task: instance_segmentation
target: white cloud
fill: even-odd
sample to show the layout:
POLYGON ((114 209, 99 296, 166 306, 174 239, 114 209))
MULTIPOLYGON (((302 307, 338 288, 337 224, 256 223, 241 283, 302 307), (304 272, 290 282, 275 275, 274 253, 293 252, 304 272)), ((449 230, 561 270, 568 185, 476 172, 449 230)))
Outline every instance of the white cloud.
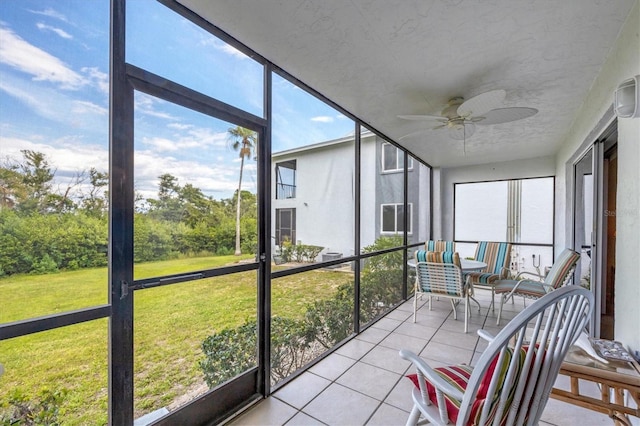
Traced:
POLYGON ((169 128, 180 130, 185 130, 189 129, 193 127, 194 126, 189 124, 175 123, 170 123, 166 126, 169 128))
POLYGON ((136 92, 134 99, 134 103, 135 109, 139 113, 150 116, 174 121, 178 121, 178 118, 168 113, 156 110, 156 105, 164 103, 163 101, 140 92, 136 92))
POLYGON ((166 126, 178 130, 187 130, 183 133, 175 132, 171 138, 163 137, 142 137, 143 144, 152 147, 155 151, 162 152, 182 151, 196 148, 201 150, 213 147, 222 147, 226 146, 227 134, 224 132, 215 132, 210 129, 176 123, 172 123, 166 126))
POLYGON ((32 83, 12 76, 6 73, 0 72, 0 90, 4 91, 22 103, 28 106, 38 116, 77 128, 96 129, 102 127, 106 116, 106 108, 87 101, 73 99, 61 92, 46 87, 35 90, 32 83), (69 114, 70 110, 82 114, 69 114))
POLYGON ((90 81, 103 93, 108 94, 109 92, 109 78, 108 74, 101 71, 96 67, 81 67, 81 72, 85 73, 90 81))
POLYGON ((73 37, 62 29, 41 23, 37 23, 36 25, 38 29, 53 32, 59 36, 66 39, 72 39, 73 37))
POLYGON ((66 89, 75 90, 86 84, 85 80, 60 60, 39 48, 32 45, 17 35, 10 29, 0 27, 0 39, 3 41, 0 44, 0 62, 8 65, 22 72, 32 75, 35 81, 49 81, 53 83, 59 84, 61 88, 66 89))
POLYGON ((325 116, 317 116, 311 118, 311 121, 315 122, 330 123, 334 121, 333 117, 325 116))
POLYGON ((65 15, 59 12, 58 12, 51 8, 48 8, 42 11, 30 10, 28 12, 54 18, 64 22, 69 22, 65 15))
POLYGON ((211 46, 215 48, 215 49, 238 59, 246 59, 249 57, 239 50, 232 46, 216 38, 209 36, 201 39, 200 44, 204 46, 211 46))
POLYGON ((85 101, 75 100, 77 101, 73 101, 73 105, 72 112, 76 113, 85 114, 91 114, 108 115, 108 109, 104 107, 95 104, 91 102, 85 101))

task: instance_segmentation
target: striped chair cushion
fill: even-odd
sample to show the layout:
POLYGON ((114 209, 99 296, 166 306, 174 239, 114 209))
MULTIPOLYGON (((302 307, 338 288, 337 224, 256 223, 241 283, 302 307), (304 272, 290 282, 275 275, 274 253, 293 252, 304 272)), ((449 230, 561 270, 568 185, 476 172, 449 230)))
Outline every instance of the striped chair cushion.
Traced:
MULTIPOLYGON (((561 287, 568 278, 570 273, 580 258, 580 254, 570 249, 565 249, 558 257, 551 269, 545 278, 544 283, 550 286, 554 289, 561 287)), ((521 283, 517 290, 518 294, 534 298, 539 298, 546 294, 549 290, 544 288, 540 283, 528 280, 521 283)), ((519 281, 514 280, 500 280, 495 286, 495 293, 509 293, 519 281)))
POLYGON ((430 240, 425 243, 425 251, 445 252, 446 251, 455 252, 455 242, 451 241, 437 240, 438 241, 430 240))
POLYGON ((447 251, 437 252, 439 251, 428 251, 420 250, 415 253, 416 261, 419 262, 444 263, 452 263, 460 267, 461 265, 459 255, 457 252, 447 251))
POLYGON ((570 271, 571 271, 580 258, 580 254, 566 247, 553 264, 551 269, 545 278, 545 283, 551 286, 555 289, 561 287, 566 280, 570 271))
MULTIPOLYGON (((432 267, 417 267, 417 277, 422 292, 436 293, 460 296, 464 290, 464 284, 462 280, 461 270, 457 271, 453 268, 447 268, 443 271, 439 267, 437 271, 432 267), (444 276, 440 275, 442 272, 444 276)), ((436 252, 419 250, 415 254, 416 262, 422 262, 442 264, 452 264, 460 267, 461 266, 458 252, 436 252)))
POLYGON ((510 260, 511 250, 511 244, 500 242, 479 242, 476 250, 475 259, 487 263, 487 266, 484 271, 466 273, 465 276, 469 277, 470 282, 477 284, 491 285, 496 281, 505 277, 503 276, 504 268, 508 268, 510 260))
MULTIPOLYGON (((496 373, 496 369, 499 358, 499 354, 494 358, 480 383, 467 425, 479 425, 483 408, 489 398, 487 396, 494 374, 498 374, 498 384, 490 401, 492 405, 490 413, 485 424, 491 424, 498 408, 496 403, 505 385, 505 379, 513 354, 513 349, 507 348, 502 361, 500 370, 496 373)), ((434 371, 456 389, 465 392, 474 368, 467 365, 458 365, 435 368, 434 371)), ((502 416, 501 424, 504 424, 508 415, 508 409, 525 361, 528 346, 523 346, 519 353, 516 375, 511 376, 515 379, 509 386, 513 390, 509 396, 509 402, 506 406, 502 416)), ((461 402, 446 395, 444 395, 449 420, 453 423, 457 422, 461 402)), ((425 378, 429 399, 433 404, 438 405, 435 389, 431 383, 425 378)), ((406 375, 419 390, 419 380, 417 374, 406 375)), ((532 362, 536 359, 534 354, 532 362)))
MULTIPOLYGON (((546 294, 546 290, 540 283, 533 281, 523 281, 518 288, 517 293, 526 296, 537 298, 541 297, 546 294)), ((519 281, 513 280, 501 280, 495 285, 494 290, 496 294, 507 293, 511 291, 518 282, 519 281)))

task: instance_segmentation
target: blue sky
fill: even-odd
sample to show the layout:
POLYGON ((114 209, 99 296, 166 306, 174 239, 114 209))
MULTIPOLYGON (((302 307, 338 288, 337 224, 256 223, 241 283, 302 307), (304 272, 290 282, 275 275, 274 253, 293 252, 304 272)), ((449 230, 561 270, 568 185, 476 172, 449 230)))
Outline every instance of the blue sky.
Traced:
MULTIPOLYGON (((57 182, 62 187, 76 174, 91 167, 105 172, 108 168, 108 73, 109 1, 87 1, 1 0, 0 5, 0 160, 21 158, 20 150, 29 149, 44 152, 56 170, 57 182)), ((127 12, 127 61, 133 64, 262 117, 262 67, 251 59, 160 5, 150 0, 129 1, 127 12)), ((215 198, 228 198, 237 186, 239 163, 238 155, 229 146, 227 131, 231 124, 193 112, 142 93, 135 93, 135 183, 137 191, 145 197, 155 196, 159 174, 170 173, 178 177, 181 184, 191 183, 215 198)), ((280 77, 274 76, 273 151, 293 148, 353 134, 353 122, 280 77)), ((255 162, 248 161, 243 182, 243 189, 255 191, 255 162)))

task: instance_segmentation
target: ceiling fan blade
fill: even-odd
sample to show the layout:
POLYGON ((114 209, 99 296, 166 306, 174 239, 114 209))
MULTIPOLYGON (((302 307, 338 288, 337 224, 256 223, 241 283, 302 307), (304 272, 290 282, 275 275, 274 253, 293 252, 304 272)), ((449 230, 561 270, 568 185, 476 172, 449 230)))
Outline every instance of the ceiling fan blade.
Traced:
POLYGON ((485 113, 495 109, 502 105, 506 95, 506 91, 501 89, 486 92, 473 97, 465 101, 457 108, 457 114, 463 117, 467 117, 471 115, 476 116, 484 115, 485 113))
POLYGON ((401 119, 407 120, 420 121, 440 121, 444 122, 447 120, 446 118, 441 116, 425 115, 398 115, 397 117, 401 119))
POLYGON ((422 134, 428 131, 428 129, 425 129, 421 130, 407 134, 398 138, 399 141, 412 137, 417 135, 422 134))
POLYGON ((439 125, 435 127, 427 129, 424 129, 407 134, 397 139, 400 140, 398 141, 405 139, 422 134, 423 134, 432 130, 436 130, 443 129, 447 127, 444 123, 443 125, 439 125))
POLYGON ((534 108, 520 107, 512 107, 510 108, 501 108, 492 110, 484 114, 484 119, 476 122, 479 125, 489 125, 505 123, 523 119, 530 117, 536 114, 538 110, 534 108))

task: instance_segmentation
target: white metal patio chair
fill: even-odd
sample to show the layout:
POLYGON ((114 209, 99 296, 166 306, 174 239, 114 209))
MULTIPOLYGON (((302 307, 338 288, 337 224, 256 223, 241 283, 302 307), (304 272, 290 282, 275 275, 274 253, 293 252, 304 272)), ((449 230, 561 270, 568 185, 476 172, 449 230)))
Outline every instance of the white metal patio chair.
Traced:
POLYGON ((459 425, 537 425, 565 356, 588 322, 593 308, 593 295, 586 289, 576 286, 567 286, 551 292, 537 300, 521 312, 495 337, 480 329, 478 333, 490 342, 474 367, 461 365, 433 369, 421 358, 409 350, 402 349, 399 354, 403 359, 411 361, 416 369, 416 374, 408 376, 415 384, 412 395, 414 405, 406 425, 416 425, 421 417, 438 426, 452 423, 459 425))
POLYGON ((414 312, 413 321, 416 322, 417 304, 417 299, 425 293, 428 297, 429 310, 432 310, 432 296, 450 298, 455 320, 457 319, 456 304, 454 300, 459 302, 464 300, 465 312, 464 333, 468 331, 469 300, 471 289, 464 281, 460 264, 459 254, 456 252, 438 252, 419 250, 415 253, 416 265, 416 277, 414 301, 414 312))
POLYGON ((564 285, 570 280, 577 263, 580 258, 580 254, 570 249, 566 248, 561 253, 553 264, 546 276, 542 277, 525 271, 521 272, 512 280, 499 280, 495 282, 494 293, 500 296, 500 306, 496 322, 499 326, 500 322, 504 303, 510 298, 512 299, 516 296, 520 296, 526 299, 537 299, 550 292, 564 285))

